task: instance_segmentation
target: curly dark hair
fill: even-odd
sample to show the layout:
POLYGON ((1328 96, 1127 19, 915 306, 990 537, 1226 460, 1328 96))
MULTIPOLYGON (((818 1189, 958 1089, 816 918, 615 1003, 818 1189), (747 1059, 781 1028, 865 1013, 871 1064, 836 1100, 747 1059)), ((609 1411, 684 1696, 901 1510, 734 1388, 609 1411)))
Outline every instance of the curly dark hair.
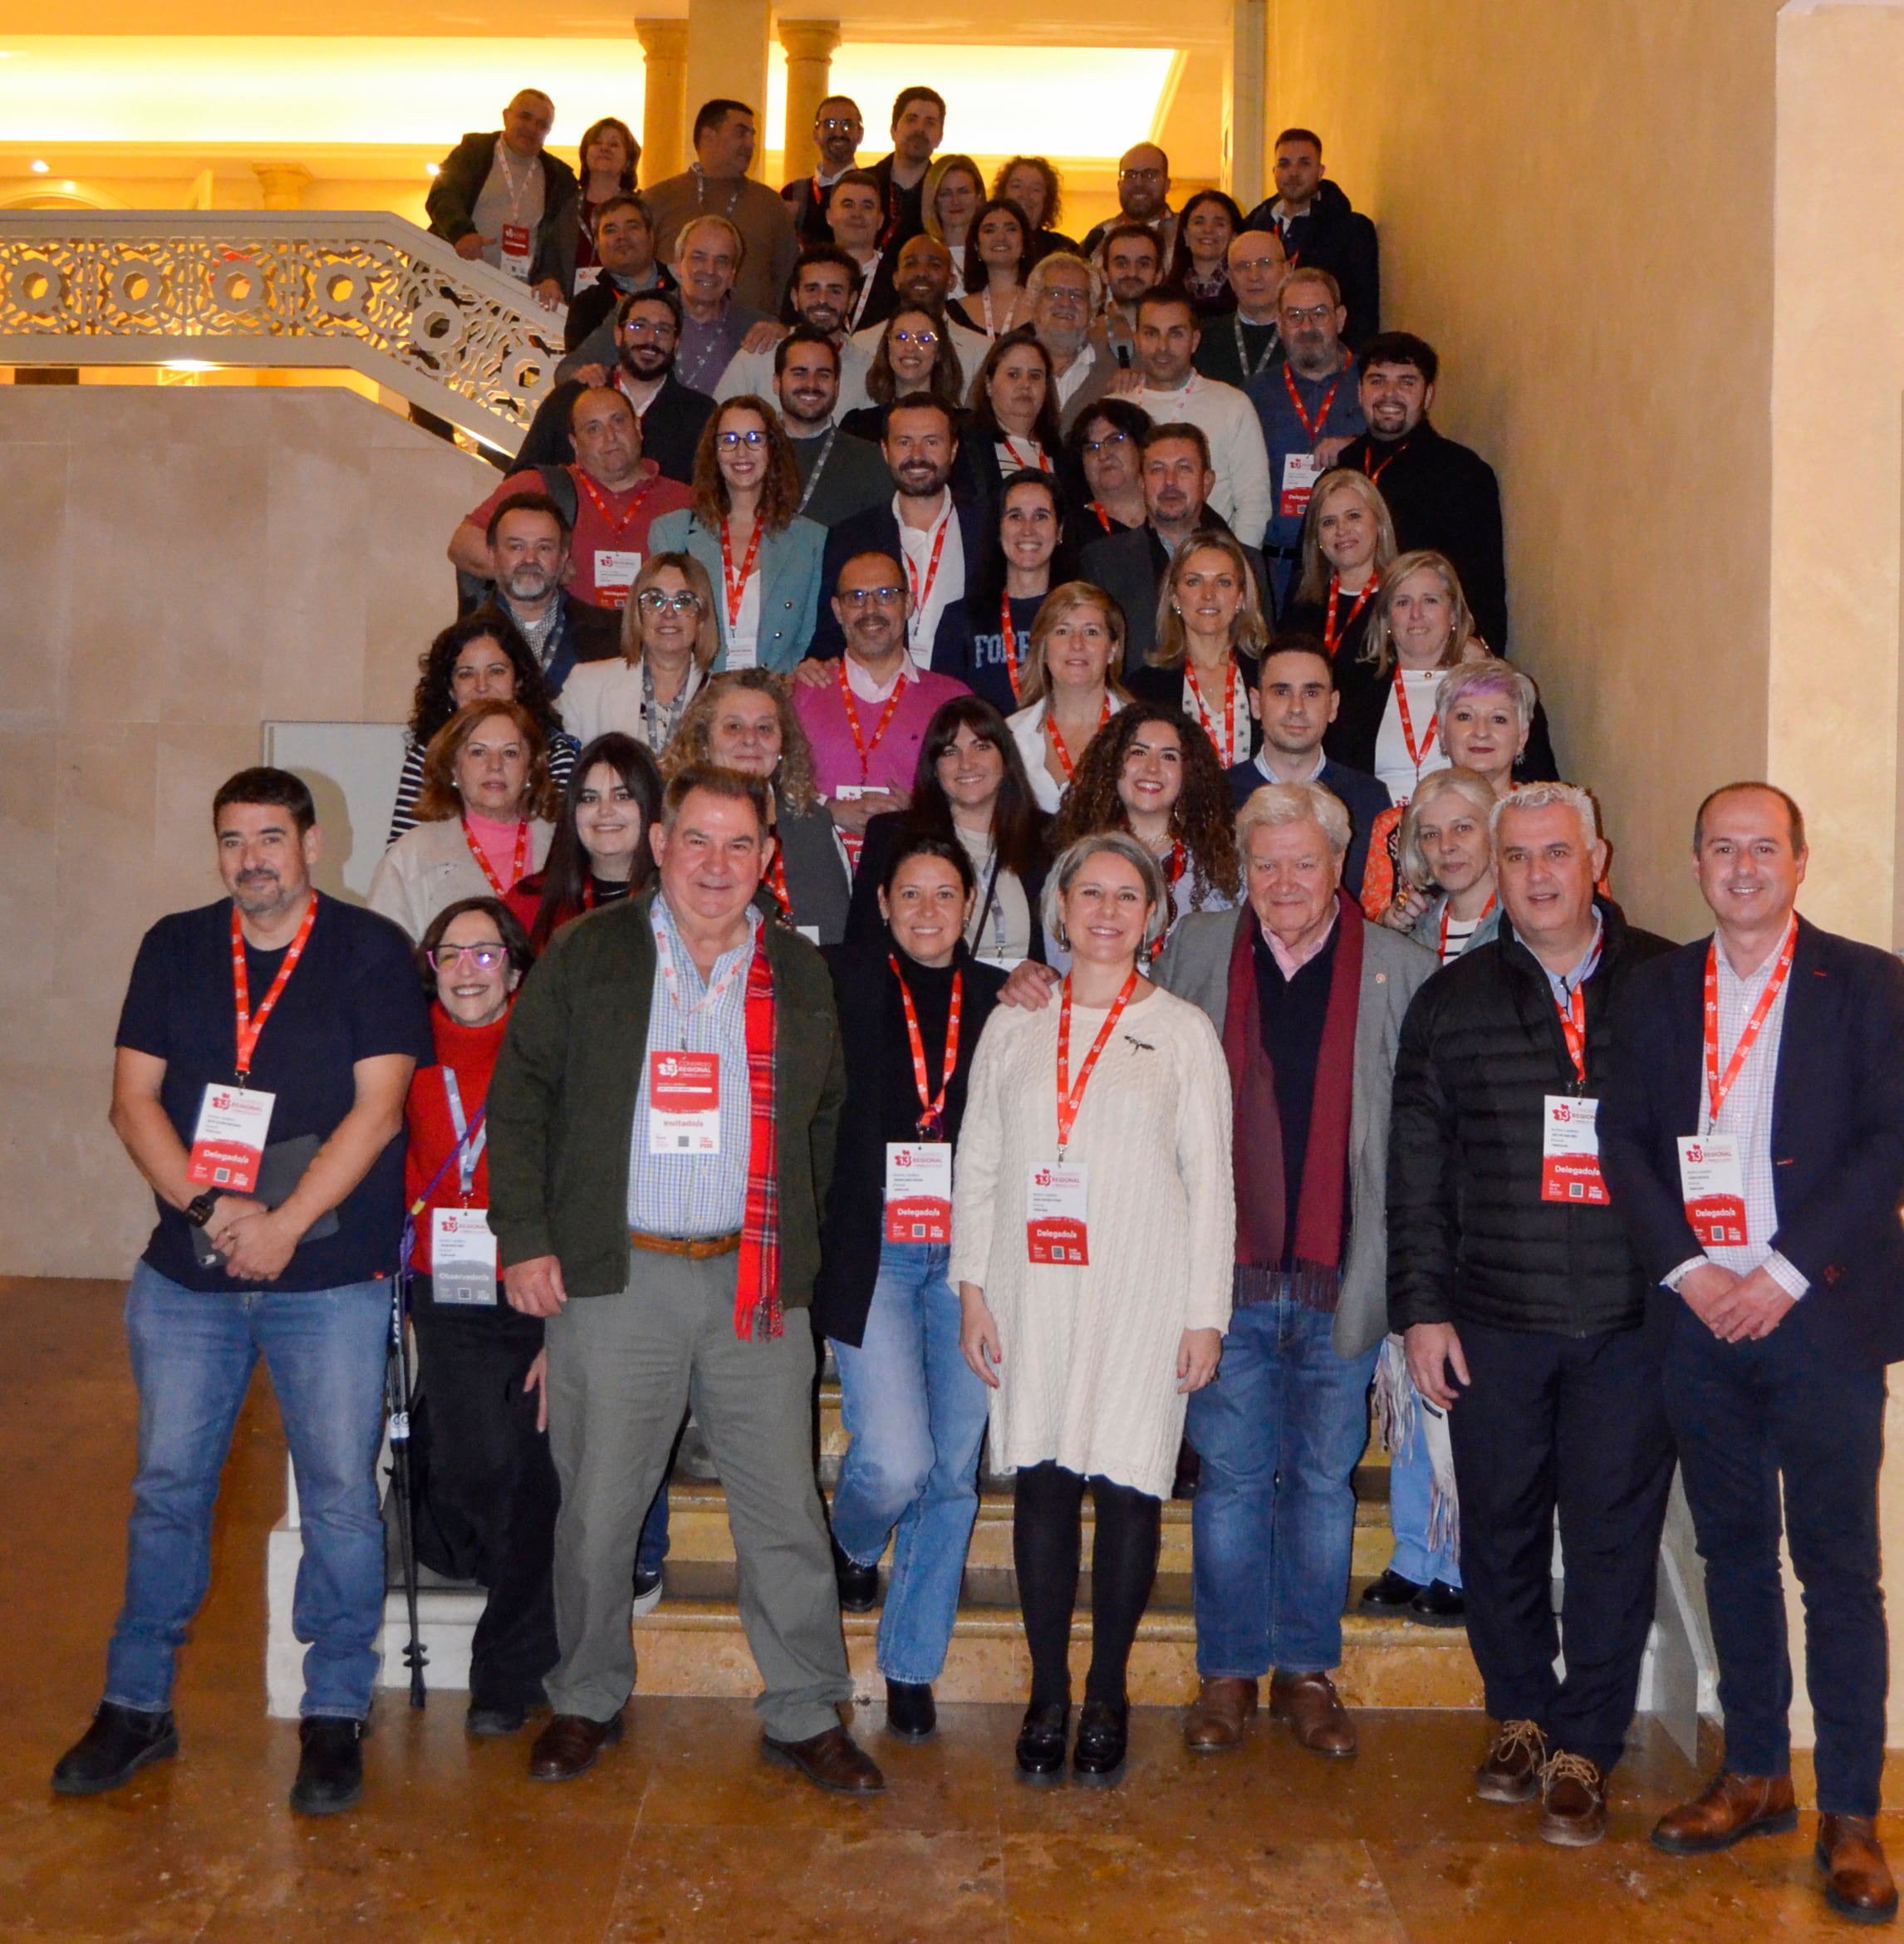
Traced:
POLYGON ((1177 708, 1136 702, 1115 715, 1098 730, 1079 758, 1071 784, 1061 806, 1055 842, 1059 852, 1079 837, 1105 830, 1130 831, 1128 814, 1118 790, 1131 744, 1142 728, 1158 723, 1175 730, 1183 754, 1182 786, 1171 816, 1171 832, 1184 842, 1192 871, 1193 901, 1200 905, 1213 892, 1234 901, 1239 894, 1241 879, 1230 790, 1214 747, 1207 736, 1177 708))
POLYGON ((741 393, 722 401, 707 420, 696 448, 693 480, 694 510, 704 528, 718 533, 732 505, 728 487, 719 465, 719 441, 727 418, 738 410, 750 411, 761 420, 768 439, 768 456, 758 508, 759 523, 769 533, 784 532, 796 516, 802 495, 797 460, 775 406, 757 395, 741 393))
POLYGON ((493 638, 510 659, 515 671, 514 699, 527 709, 542 731, 545 742, 552 742, 561 729, 542 668, 511 617, 498 605, 487 601, 440 632, 419 660, 419 676, 408 727, 415 745, 425 748, 436 733, 458 713, 450 680, 458 658, 471 642, 493 638))
POLYGON ((925 389, 949 410, 955 430, 961 420, 960 405, 964 381, 962 365, 954 345, 944 310, 909 302, 900 305, 886 321, 866 374, 866 388, 869 397, 876 405, 889 406, 899 394, 888 351, 888 341, 894 328, 903 318, 924 317, 937 333, 935 360, 925 389))

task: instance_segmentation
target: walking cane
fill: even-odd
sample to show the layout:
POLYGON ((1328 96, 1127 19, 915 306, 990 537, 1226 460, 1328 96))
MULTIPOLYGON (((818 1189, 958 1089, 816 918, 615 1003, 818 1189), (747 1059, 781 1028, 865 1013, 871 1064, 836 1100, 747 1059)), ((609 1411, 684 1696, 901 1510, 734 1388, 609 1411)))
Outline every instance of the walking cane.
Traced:
POLYGON ((424 1672, 428 1650, 420 1643, 414 1524, 413 1480, 410 1447, 411 1385, 407 1341, 407 1297, 415 1233, 413 1223, 405 1220, 399 1270, 393 1282, 390 1353, 386 1371, 391 1452, 391 1478, 396 1507, 400 1548, 408 1621, 408 1640, 403 1657, 410 1672, 410 1707, 422 1711, 427 1704, 424 1672))

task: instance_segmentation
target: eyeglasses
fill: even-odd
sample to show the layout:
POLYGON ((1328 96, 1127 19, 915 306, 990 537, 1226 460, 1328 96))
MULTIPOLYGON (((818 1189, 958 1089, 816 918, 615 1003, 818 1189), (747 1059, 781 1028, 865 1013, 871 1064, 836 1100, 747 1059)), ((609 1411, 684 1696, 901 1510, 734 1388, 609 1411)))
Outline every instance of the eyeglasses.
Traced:
POLYGON ((625 322, 621 327, 623 336, 631 338, 650 337, 659 341, 672 341, 676 335, 675 326, 670 319, 650 321, 631 319, 625 322))
POLYGON ((1116 431, 1100 439, 1084 441, 1082 449, 1084 454, 1093 456, 1129 443, 1129 435, 1121 431, 1116 431))
POLYGON ((700 596, 691 590, 684 588, 670 593, 658 587, 651 587, 642 591, 638 598, 638 606, 649 612, 656 614, 670 608, 678 615, 698 612, 701 606, 700 596))
POLYGON ((429 955, 433 964, 440 973, 452 970, 466 958, 472 960, 480 970, 489 970, 508 958, 507 948, 499 941, 464 945, 439 945, 429 955))
POLYGON ((896 586, 889 585, 875 587, 842 590, 837 596, 844 605, 856 611, 863 611, 869 603, 885 605, 897 603, 903 596, 903 590, 896 586))
POLYGON ((731 451, 743 444, 751 448, 758 448, 768 443, 768 434, 764 430, 758 429, 744 431, 724 430, 716 434, 716 444, 724 449, 731 451))
POLYGON ((821 130, 829 133, 842 133, 861 129, 864 125, 858 118, 827 117, 819 119, 816 125, 821 130))
POLYGON ((1164 172, 1160 169, 1153 167, 1141 169, 1120 169, 1118 179, 1126 181, 1161 181, 1164 172))
POLYGON ((891 334, 889 343, 914 346, 922 350, 931 349, 940 341, 938 333, 930 330, 917 331, 896 331, 891 334))
POLYGON ((1327 303, 1300 309, 1292 307, 1284 311, 1283 316, 1293 324, 1305 323, 1320 325, 1325 323, 1332 317, 1335 307, 1327 303))

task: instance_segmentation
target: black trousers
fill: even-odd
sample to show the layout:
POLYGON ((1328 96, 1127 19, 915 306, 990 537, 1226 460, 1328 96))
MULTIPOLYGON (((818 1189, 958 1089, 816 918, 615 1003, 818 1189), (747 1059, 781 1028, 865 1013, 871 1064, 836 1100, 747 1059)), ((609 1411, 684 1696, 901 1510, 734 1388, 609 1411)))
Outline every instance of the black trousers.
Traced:
POLYGON ((1082 1495, 1088 1482, 1094 1504, 1092 1598, 1093 1647, 1085 1699, 1121 1706, 1126 1700, 1126 1677, 1129 1657, 1155 1578, 1161 1534, 1161 1500, 1101 1476, 1086 1477, 1048 1461, 1018 1470, 1014 1481, 1013 1564, 1033 1667, 1032 1706, 1038 1707, 1070 1702, 1069 1643, 1081 1563, 1082 1495))
POLYGON ((420 1352, 421 1416, 427 1424, 425 1510, 420 1524, 420 1557, 439 1571, 478 1581, 490 1594, 472 1642, 471 1705, 501 1707, 540 1701, 542 1679, 559 1658, 552 1601, 553 1540, 561 1495, 547 1435, 536 1430, 537 1398, 522 1382, 542 1345, 542 1323, 506 1307, 470 1308, 437 1304, 428 1278, 416 1279, 411 1305, 420 1352))
POLYGON ((1682 1303, 1674 1321, 1665 1367, 1666 1397, 1706 1577, 1708 1605, 1719 1662, 1727 1767, 1750 1777, 1779 1776, 1789 1772, 1791 1672, 1779 1552, 1781 1499, 1793 1564, 1804 1594, 1807 1686, 1813 1707, 1818 1805, 1823 1814, 1870 1816, 1877 1813, 1885 1742, 1888 1643, 1880 1579, 1878 1490, 1887 1387, 1883 1368, 1828 1362, 1790 1318, 1761 1342, 1723 1344, 1682 1303))
POLYGON ((1533 1720, 1554 1749, 1584 1755, 1607 1772, 1617 1761, 1635 1706, 1641 1664, 1654 1612, 1657 1551, 1675 1460, 1656 1352, 1640 1328, 1580 1337, 1505 1331, 1463 1322, 1457 1328, 1472 1380, 1448 1416, 1460 1505, 1460 1555, 1470 1642, 1485 1685, 1487 1710, 1497 1721, 1533 1720), (1551 1599, 1553 1530, 1557 1512, 1564 1563, 1563 1611, 1558 1627, 1551 1599), (1565 1679, 1557 1678, 1553 1662, 1564 1643, 1565 1679))

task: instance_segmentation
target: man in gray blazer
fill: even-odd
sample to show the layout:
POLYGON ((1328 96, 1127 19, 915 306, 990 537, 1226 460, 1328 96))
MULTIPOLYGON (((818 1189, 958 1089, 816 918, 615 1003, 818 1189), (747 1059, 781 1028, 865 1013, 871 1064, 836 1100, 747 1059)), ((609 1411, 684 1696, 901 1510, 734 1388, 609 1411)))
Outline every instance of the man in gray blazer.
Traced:
POLYGON ((1215 1382, 1191 1397, 1186 1433, 1203 1462, 1193 1518, 1200 1695, 1185 1722, 1186 1743, 1197 1753, 1237 1747, 1258 1707, 1260 1676, 1271 1672, 1270 1706, 1307 1748, 1336 1756, 1353 1755, 1357 1732, 1330 1676, 1339 1663, 1356 1508, 1351 1479, 1367 1440, 1367 1397, 1386 1323, 1386 1181, 1391 1080, 1401 1021, 1415 991, 1438 969, 1434 954, 1363 917, 1341 884, 1351 820, 1337 798, 1316 783, 1266 784, 1248 798, 1237 820, 1247 899, 1241 909, 1185 916, 1151 976, 1206 1012, 1223 1040, 1233 1082, 1238 1235, 1234 1307, 1215 1382))

